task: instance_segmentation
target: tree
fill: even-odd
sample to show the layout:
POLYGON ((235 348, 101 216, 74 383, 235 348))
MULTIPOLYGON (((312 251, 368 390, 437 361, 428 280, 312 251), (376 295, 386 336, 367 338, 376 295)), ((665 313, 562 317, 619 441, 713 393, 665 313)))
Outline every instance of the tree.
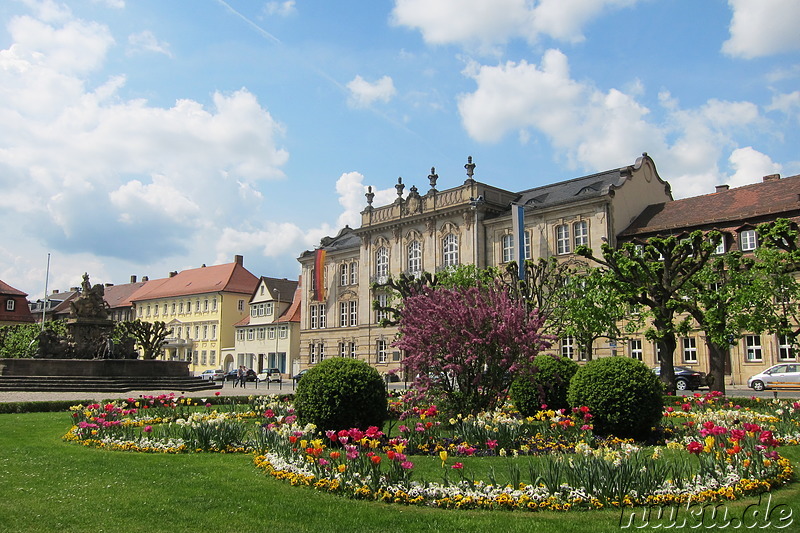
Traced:
POLYGON ((597 258, 587 246, 580 246, 575 252, 605 267, 613 274, 615 283, 625 299, 632 305, 645 306, 653 325, 645 333, 647 338, 656 342, 660 349, 661 380, 665 382, 668 392, 675 392, 675 382, 673 356, 677 345, 677 333, 686 327, 685 318, 681 318, 682 304, 681 295, 684 288, 706 264, 719 243, 719 233, 709 239, 698 229, 685 238, 671 236, 663 238, 653 237, 643 244, 626 243, 617 249, 605 243, 602 248, 603 258, 597 258))
POLYGON ((416 376, 415 385, 419 388, 446 400, 453 412, 473 413, 494 407, 500 398, 504 398, 513 373, 520 367, 531 363, 536 355, 550 344, 540 332, 544 320, 536 311, 528 309, 524 302, 511 297, 508 290, 498 285, 491 288, 480 287, 424 288, 418 293, 405 298, 399 325, 399 338, 393 344, 407 354, 402 364, 410 375, 416 376))
POLYGON ((146 322, 138 320, 119 323, 119 327, 123 336, 127 335, 135 339, 136 343, 142 350, 142 358, 146 360, 155 359, 161 352, 162 346, 166 343, 166 339, 169 334, 169 330, 163 321, 146 322))
MULTIPOLYGON (((39 324, 19 324, 0 327, 0 358, 26 358, 35 356, 39 346, 39 337, 43 327, 39 324)), ((45 329, 57 335, 64 335, 66 331, 65 323, 61 320, 56 321, 49 321, 45 323, 45 329)))

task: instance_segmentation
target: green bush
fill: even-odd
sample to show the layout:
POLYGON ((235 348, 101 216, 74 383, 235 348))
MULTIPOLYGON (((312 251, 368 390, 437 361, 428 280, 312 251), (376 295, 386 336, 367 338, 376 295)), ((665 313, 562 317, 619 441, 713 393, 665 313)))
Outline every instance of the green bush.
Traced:
POLYGON ((593 417, 592 422, 596 433, 603 435, 612 435, 623 438, 645 439, 661 419, 663 407, 663 387, 657 376, 642 362, 634 359, 622 357, 606 357, 591 361, 580 368, 573 377, 570 384, 567 397, 570 406, 575 407, 588 406, 593 417))
POLYGON ((298 383, 295 395, 295 407, 300 422, 316 424, 318 431, 356 428, 365 429, 370 426, 382 427, 387 417, 388 402, 386 388, 378 371, 363 361, 346 358, 332 358, 324 360, 308 371, 298 383))
POLYGON ((509 390, 510 396, 517 410, 524 416, 530 416, 539 411, 542 405, 546 405, 550 409, 564 409, 569 407, 567 396, 570 380, 580 367, 576 362, 570 359, 548 354, 538 354, 532 363, 536 370, 533 374, 523 373, 516 377, 509 390))

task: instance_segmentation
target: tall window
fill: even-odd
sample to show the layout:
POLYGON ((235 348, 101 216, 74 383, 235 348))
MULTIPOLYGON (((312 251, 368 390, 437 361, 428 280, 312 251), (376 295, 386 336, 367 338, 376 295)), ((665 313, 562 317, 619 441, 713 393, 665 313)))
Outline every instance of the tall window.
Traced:
POLYGON ((316 345, 312 343, 313 344, 309 344, 309 362, 310 364, 314 364, 317 362, 316 345))
POLYGON ((377 348, 376 346, 377 354, 377 363, 387 363, 387 341, 380 338, 377 342, 377 348))
POLYGON ((389 270, 389 252, 386 247, 382 247, 377 250, 376 255, 376 276, 379 278, 384 278, 388 276, 389 270))
POLYGON ((324 347, 324 343, 319 343, 317 347, 318 356, 320 361, 324 360, 325 354, 324 347))
POLYGON ((458 239, 457 235, 449 234, 443 238, 443 263, 445 267, 456 266, 459 264, 459 260, 458 239))
POLYGON ((356 358, 357 348, 357 344, 354 342, 350 342, 349 345, 349 356, 354 359, 356 358))
POLYGON ((348 264, 346 263, 345 263, 340 266, 340 286, 345 286, 348 284, 349 280, 348 264))
POLYGON ((357 300, 352 300, 349 302, 350 322, 350 326, 357 326, 358 322, 357 303, 358 304, 357 300))
POLYGON ((795 357, 792 344, 791 339, 788 335, 779 335, 778 340, 778 346, 779 360, 785 361, 786 360, 794 360, 795 357))
POLYGON ((345 342, 339 342, 338 347, 339 345, 339 357, 343 358, 347 356, 347 346, 345 342))
POLYGON ((642 361, 643 359, 643 348, 641 339, 633 339, 629 341, 629 349, 630 357, 637 360, 642 361))
POLYGON ((560 345, 561 351, 561 356, 566 358, 573 359, 574 357, 574 337, 570 336, 566 336, 561 339, 560 345))
POLYGON ((573 234, 575 246, 576 247, 589 244, 588 233, 588 225, 587 221, 578 221, 573 224, 573 234))
POLYGON ((556 226, 556 246, 557 254, 566 254, 570 252, 570 244, 569 225, 565 224, 560 225, 556 226))
POLYGON ((682 338, 683 358, 684 363, 697 363, 697 352, 696 339, 693 337, 682 338))
POLYGON ((254 329, 250 328, 247 331, 247 340, 250 341, 254 340, 254 329))
POLYGON ((217 325, 215 324, 214 323, 211 327, 211 337, 212 339, 216 339, 217 333, 217 325))
POLYGON ((340 308, 340 327, 347 327, 349 324, 349 315, 348 302, 340 302, 339 306, 340 308))
MULTIPOLYGON (((386 307, 388 303, 388 296, 384 293, 379 293, 376 298, 379 306, 382 307, 386 307)), ((384 319, 388 318, 388 312, 380 310, 376 310, 376 323, 380 323, 384 319)))
POLYGON ((245 300, 241 299, 239 300, 238 301, 237 308, 240 312, 244 310, 245 304, 245 300))
POLYGON ((358 263, 353 261, 350 265, 350 284, 355 286, 358 282, 358 263))
POLYGON ((751 251, 756 249, 757 245, 757 238, 755 230, 745 230, 740 233, 740 247, 741 251, 751 251))
POLYGON ((761 362, 763 359, 761 340, 759 335, 745 335, 746 361, 751 362, 761 362))
POLYGON ((213 366, 214 365, 216 364, 216 352, 215 350, 211 350, 210 353, 210 359, 209 364, 213 366))
POLYGON ((310 329, 316 329, 319 327, 318 323, 317 306, 315 305, 311 305, 310 308, 310 329))
POLYGON ((420 274, 422 269, 421 257, 421 246, 420 242, 415 240, 409 243, 407 251, 408 267, 409 274, 416 276, 420 274))
POLYGON ((267 335, 269 340, 274 340, 275 338, 275 328, 273 327, 269 327, 267 331, 267 335))
POLYGON ((319 304, 318 307, 319 323, 319 327, 322 328, 326 328, 326 308, 324 304, 319 304))
POLYGON ((720 254, 724 254, 726 251, 726 243, 725 234, 723 234, 716 248, 715 249, 714 253, 720 255, 720 254))
POLYGON ((501 242, 502 251, 501 256, 501 261, 504 263, 508 263, 514 259, 514 236, 510 234, 502 235, 501 242))
POLYGON ((531 259, 532 257, 531 243, 530 232, 526 231, 525 230, 524 234, 524 259, 531 259))
POLYGON ((273 307, 274 307, 272 302, 267 302, 269 303, 262 304, 264 308, 264 314, 270 317, 273 313, 273 307))
POLYGON ((279 338, 283 339, 287 338, 288 332, 288 327, 284 325, 283 325, 279 327, 279 338))

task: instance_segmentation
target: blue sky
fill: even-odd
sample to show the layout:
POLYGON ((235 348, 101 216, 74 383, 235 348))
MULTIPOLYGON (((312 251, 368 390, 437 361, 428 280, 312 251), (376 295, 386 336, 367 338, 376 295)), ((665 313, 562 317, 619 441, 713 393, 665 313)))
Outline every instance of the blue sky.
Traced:
POLYGON ((630 164, 645 150, 653 157, 677 198, 713 192, 715 184, 745 185, 771 173, 800 174, 800 44, 798 0, 341 0, 258 1, 254 0, 13 0, 0 3, 0 279, 38 299, 43 295, 47 254, 51 253, 50 289, 77 286, 86 271, 94 282, 126 283, 132 275, 164 278, 171 271, 230 261, 240 253, 254 275, 297 277, 297 256, 346 224, 357 227, 367 185, 378 191, 376 206, 394 199, 396 178, 427 191, 430 168, 436 166, 440 190, 463 183, 466 156, 474 156, 477 180, 516 191, 630 164))

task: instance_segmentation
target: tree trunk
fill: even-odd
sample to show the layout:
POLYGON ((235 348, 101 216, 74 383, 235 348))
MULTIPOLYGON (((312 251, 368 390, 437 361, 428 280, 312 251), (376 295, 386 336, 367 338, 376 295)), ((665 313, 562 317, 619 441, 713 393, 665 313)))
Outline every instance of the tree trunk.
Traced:
POLYGON ((673 359, 675 350, 677 346, 677 340, 675 334, 670 332, 665 334, 659 342, 661 349, 660 376, 661 381, 665 384, 665 389, 668 394, 675 394, 676 389, 675 382, 674 366, 673 359))
POLYGON ((728 349, 727 345, 721 346, 714 343, 707 337, 706 344, 709 350, 709 368, 708 377, 710 390, 725 393, 725 362, 728 349))

